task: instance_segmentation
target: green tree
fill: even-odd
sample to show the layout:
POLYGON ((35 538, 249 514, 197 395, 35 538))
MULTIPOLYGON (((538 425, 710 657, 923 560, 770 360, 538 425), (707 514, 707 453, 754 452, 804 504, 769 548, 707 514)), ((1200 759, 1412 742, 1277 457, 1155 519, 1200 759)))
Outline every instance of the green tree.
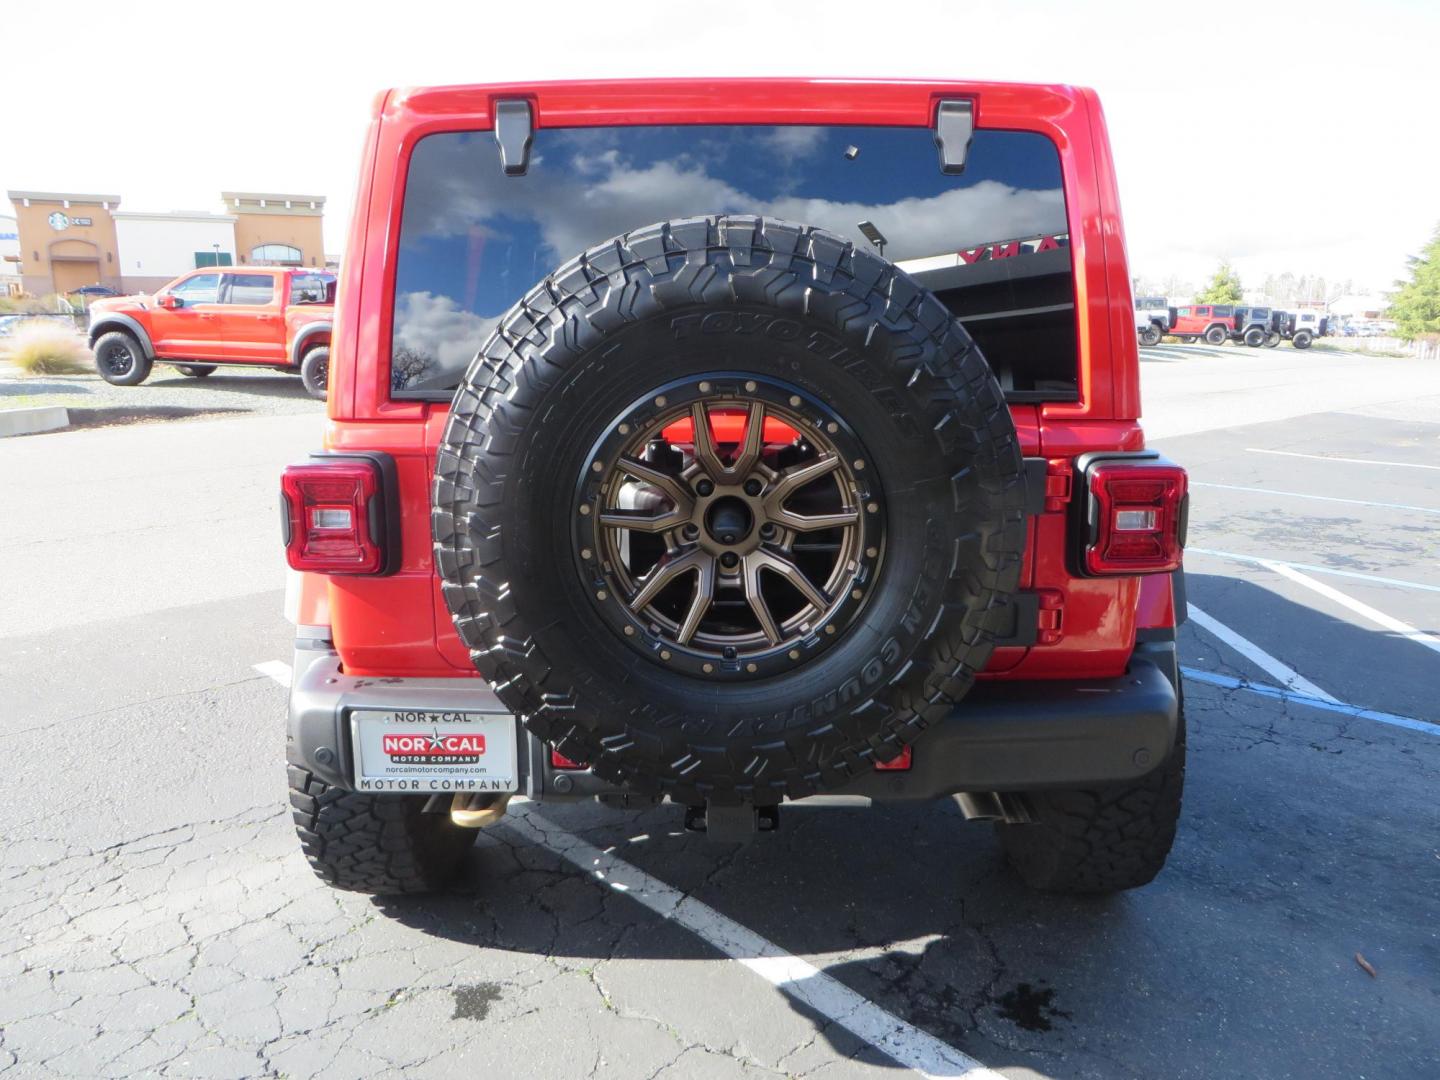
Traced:
POLYGON ((1397 334, 1408 341, 1424 335, 1440 334, 1440 226, 1434 233, 1420 255, 1409 257, 1409 279, 1396 282, 1397 291, 1392 294, 1388 315, 1397 323, 1397 334))
POLYGON ((1243 302, 1243 293, 1239 276, 1227 262, 1222 262, 1207 286, 1196 299, 1196 303, 1213 304, 1237 304, 1243 302))

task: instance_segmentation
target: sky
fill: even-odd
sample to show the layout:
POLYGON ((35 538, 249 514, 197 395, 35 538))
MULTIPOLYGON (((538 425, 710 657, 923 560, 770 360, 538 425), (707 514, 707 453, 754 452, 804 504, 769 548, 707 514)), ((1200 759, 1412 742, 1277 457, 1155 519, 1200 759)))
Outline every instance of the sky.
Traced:
POLYGON ((385 87, 595 77, 770 75, 987 79, 1071 83, 1096 87, 1108 116, 1134 277, 1202 282, 1222 259, 1231 261, 1248 285, 1285 271, 1387 289, 1440 222, 1440 84, 1434 69, 1440 10, 1436 0, 1230 4, 1027 2, 722 0, 509 3, 428 1, 169 5, 118 0, 69 0, 61 9, 27 0, 5 0, 0 15, 7 107, 0 129, 0 188, 120 194, 129 210, 217 210, 222 188, 326 195, 326 250, 343 251, 363 134, 373 93, 385 87))

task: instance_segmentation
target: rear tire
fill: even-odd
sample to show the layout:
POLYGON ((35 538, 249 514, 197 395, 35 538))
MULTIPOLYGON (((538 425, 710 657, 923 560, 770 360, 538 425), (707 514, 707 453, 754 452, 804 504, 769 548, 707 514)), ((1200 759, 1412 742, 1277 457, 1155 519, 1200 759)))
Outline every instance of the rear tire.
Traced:
POLYGON ((1297 349, 1306 349, 1310 347, 1313 339, 1311 333, 1305 329, 1297 332, 1293 335, 1292 342, 1293 347, 1297 349))
POLYGON ((1263 345, 1266 336, 1264 331, 1259 328, 1252 327, 1245 332, 1243 340, 1245 345, 1252 348, 1258 348, 1263 345))
POLYGON ((475 840, 476 831, 454 825, 448 813, 424 813, 428 795, 374 795, 334 789, 306 770, 292 765, 288 769, 292 815, 303 853, 320 879, 335 888, 377 895, 430 893, 447 885, 475 840))
POLYGON ((135 338, 124 331, 112 331, 102 335, 94 344, 93 348, 98 374, 112 385, 131 386, 141 384, 151 373, 153 363, 135 338))
POLYGON ((211 375, 216 369, 216 365, 200 365, 183 364, 179 365, 175 365, 176 370, 183 376, 195 378, 202 378, 211 375))
POLYGON ((1162 333, 1158 327, 1152 324, 1140 331, 1139 339, 1141 345, 1151 347, 1159 344, 1162 337, 1162 333))
POLYGON ((1204 339, 1208 345, 1217 346, 1223 345, 1228 336, 1227 332, 1224 327, 1216 325, 1209 327, 1205 332, 1204 339))
POLYGON ((329 351, 328 346, 320 346, 307 351, 300 365, 300 374, 305 387, 312 397, 322 401, 327 400, 329 351))
POLYGON ((1279 345, 1282 339, 1282 335, 1277 332, 1272 331, 1265 336, 1264 346, 1267 348, 1273 348, 1279 345))
POLYGON ((1083 790, 1032 793, 1028 798, 1036 821, 1027 825, 997 825, 998 837, 1012 867, 1030 887, 1044 891, 1077 894, 1106 894, 1147 885, 1163 869, 1174 840, 1182 802, 1186 749, 1184 701, 1181 693, 1175 745, 1165 763, 1134 783, 1083 790))

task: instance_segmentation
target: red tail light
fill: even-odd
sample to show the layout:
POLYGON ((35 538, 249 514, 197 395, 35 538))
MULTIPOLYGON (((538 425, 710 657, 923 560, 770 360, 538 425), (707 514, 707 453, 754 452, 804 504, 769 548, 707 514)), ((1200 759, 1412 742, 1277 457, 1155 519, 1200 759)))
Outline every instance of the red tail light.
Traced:
POLYGON ((362 458, 321 458, 287 468, 282 476, 282 520, 288 564, 296 570, 331 574, 373 575, 388 572, 392 552, 387 541, 389 530, 384 501, 384 472, 378 462, 362 458))
POLYGON ((582 770, 588 768, 585 764, 576 762, 570 759, 553 748, 550 751, 550 761, 552 768, 559 770, 582 770))
POLYGON ((1090 541, 1084 550, 1084 570, 1091 575, 1126 575, 1167 572, 1181 567, 1187 479, 1184 469, 1163 460, 1118 461, 1112 460, 1097 462, 1088 471, 1090 541))

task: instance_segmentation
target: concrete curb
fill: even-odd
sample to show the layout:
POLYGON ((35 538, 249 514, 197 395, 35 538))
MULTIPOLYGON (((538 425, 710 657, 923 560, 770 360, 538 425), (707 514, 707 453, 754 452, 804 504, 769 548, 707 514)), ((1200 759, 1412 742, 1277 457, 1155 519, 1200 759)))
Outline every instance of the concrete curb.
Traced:
POLYGON ((53 431, 69 426, 68 410, 64 407, 56 406, 42 406, 9 410, 0 410, 0 437, 31 434, 53 431))

